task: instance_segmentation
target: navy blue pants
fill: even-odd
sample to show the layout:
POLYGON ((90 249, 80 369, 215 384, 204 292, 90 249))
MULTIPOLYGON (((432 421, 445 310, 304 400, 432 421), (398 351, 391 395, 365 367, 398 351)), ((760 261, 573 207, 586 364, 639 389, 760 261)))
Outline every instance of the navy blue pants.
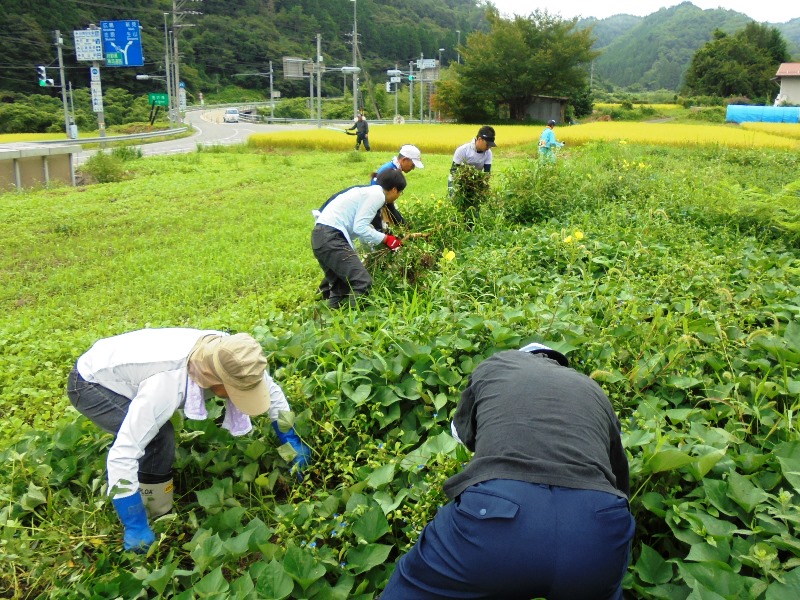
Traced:
POLYGON ((541 598, 552 600, 621 600, 623 581, 635 525, 626 499, 604 492, 574 489, 508 480, 492 480, 468 487, 457 500, 444 506, 424 529, 417 543, 398 563, 380 600, 488 599, 507 600, 541 598))

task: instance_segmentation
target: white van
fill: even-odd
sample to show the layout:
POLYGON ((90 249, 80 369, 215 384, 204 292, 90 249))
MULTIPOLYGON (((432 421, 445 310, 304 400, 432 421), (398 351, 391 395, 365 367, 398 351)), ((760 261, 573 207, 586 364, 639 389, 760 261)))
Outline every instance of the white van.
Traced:
POLYGON ((223 118, 223 123, 239 123, 239 112, 237 108, 227 108, 224 113, 223 118))

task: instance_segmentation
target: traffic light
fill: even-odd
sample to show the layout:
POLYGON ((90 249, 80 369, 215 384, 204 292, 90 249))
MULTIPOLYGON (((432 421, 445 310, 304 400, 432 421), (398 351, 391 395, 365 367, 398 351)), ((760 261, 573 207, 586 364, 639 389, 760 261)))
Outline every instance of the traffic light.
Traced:
POLYGON ((39 86, 44 87, 48 85, 47 79, 46 68, 45 66, 40 65, 36 67, 39 81, 39 86))
POLYGON ((391 93, 393 91, 392 88, 392 83, 388 81, 385 84, 385 89, 387 93, 391 93))
POLYGON ((410 81, 414 81, 415 77, 413 74, 409 74, 408 76, 408 80, 410 81))

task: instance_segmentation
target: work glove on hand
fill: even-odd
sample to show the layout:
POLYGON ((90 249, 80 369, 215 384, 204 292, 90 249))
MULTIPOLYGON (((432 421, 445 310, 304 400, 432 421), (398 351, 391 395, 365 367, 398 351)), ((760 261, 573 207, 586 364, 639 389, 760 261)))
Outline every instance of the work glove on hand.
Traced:
POLYGON ((272 426, 281 444, 289 443, 296 453, 293 463, 298 467, 298 479, 303 480, 301 471, 311 464, 311 451, 309 447, 303 443, 293 427, 286 432, 281 431, 277 421, 273 421, 272 426))
POLYGON ((135 494, 122 498, 113 499, 112 503, 124 527, 124 536, 123 541, 125 550, 132 550, 139 553, 144 553, 155 540, 155 536, 148 523, 146 512, 140 492, 138 490, 135 494))
POLYGON ((384 238, 384 243, 389 249, 393 251, 397 251, 402 245, 402 241, 396 237, 391 235, 386 235, 385 240, 384 238))

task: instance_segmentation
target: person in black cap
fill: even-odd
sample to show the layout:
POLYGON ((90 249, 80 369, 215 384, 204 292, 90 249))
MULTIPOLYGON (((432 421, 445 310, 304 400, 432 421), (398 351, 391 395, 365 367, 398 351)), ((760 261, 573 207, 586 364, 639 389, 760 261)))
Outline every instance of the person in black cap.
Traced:
POLYGON ((495 131, 493 127, 489 126, 482 126, 474 139, 458 147, 455 151, 448 179, 448 190, 451 196, 453 193, 453 183, 455 173, 459 165, 467 165, 487 173, 491 172, 492 158, 492 153, 491 148, 496 147, 495 138, 495 131))
POLYGON ((399 561, 380 600, 429 600, 451 598, 522 600, 543 597, 553 600, 620 600, 635 523, 629 509, 629 475, 627 459, 620 437, 620 423, 607 397, 592 379, 570 368, 565 355, 540 344, 530 344, 520 349, 496 353, 477 366, 461 396, 451 427, 454 436, 475 454, 465 468, 445 481, 444 491, 451 499, 424 528, 416 544, 399 561))
POLYGON ((556 156, 554 148, 559 148, 564 146, 564 142, 557 142, 553 129, 556 125, 556 121, 551 119, 542 133, 538 145, 539 158, 551 162, 555 162, 556 156))

